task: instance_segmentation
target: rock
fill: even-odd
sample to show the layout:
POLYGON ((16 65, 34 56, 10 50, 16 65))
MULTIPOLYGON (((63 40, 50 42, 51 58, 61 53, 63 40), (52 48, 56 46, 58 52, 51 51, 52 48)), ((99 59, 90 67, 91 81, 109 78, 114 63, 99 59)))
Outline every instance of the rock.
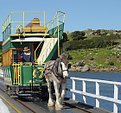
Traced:
POLYGON ((89 66, 88 65, 84 65, 84 66, 81 70, 81 72, 85 72, 90 70, 89 66))
POLYGON ((78 67, 72 66, 71 69, 68 70, 71 71, 76 72, 74 71, 81 72, 85 72, 90 70, 89 66, 87 65, 83 65, 85 66, 76 66, 78 67))
POLYGON ((77 68, 72 66, 72 67, 68 70, 73 72, 78 71, 75 69, 77 68))
POLYGON ((82 70, 82 66, 80 66, 75 69, 79 72, 82 70))
POLYGON ((81 60, 74 65, 78 66, 84 66, 85 64, 84 60, 81 60))

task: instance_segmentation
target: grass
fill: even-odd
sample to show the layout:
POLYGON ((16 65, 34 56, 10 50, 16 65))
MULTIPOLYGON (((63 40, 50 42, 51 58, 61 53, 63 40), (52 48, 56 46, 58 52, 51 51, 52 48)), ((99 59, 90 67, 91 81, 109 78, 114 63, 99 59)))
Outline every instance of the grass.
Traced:
POLYGON ((86 49, 72 50, 67 52, 71 55, 72 59, 71 61, 70 59, 70 62, 75 63, 81 60, 85 60, 83 61, 88 65, 93 68, 93 67, 98 68, 106 68, 117 67, 121 67, 121 59, 120 52, 118 51, 107 48, 104 48, 100 49, 86 49))

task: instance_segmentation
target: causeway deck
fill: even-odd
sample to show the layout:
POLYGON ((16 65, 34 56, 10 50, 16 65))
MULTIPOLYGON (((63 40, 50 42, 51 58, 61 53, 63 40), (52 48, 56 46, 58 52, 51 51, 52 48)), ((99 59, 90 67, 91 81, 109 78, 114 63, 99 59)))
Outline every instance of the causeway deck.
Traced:
MULTIPOLYGON (((34 109, 35 110, 35 113, 113 113, 109 111, 107 111, 103 109, 97 108, 89 105, 84 104, 80 102, 76 102, 72 100, 69 100, 67 97, 64 102, 64 106, 62 110, 56 110, 55 107, 49 107, 47 106, 47 101, 27 102, 27 105, 29 108, 36 108, 36 109, 34 109)), ((3 78, 3 75, 2 74, 0 74, 0 85, 2 86, 0 88, 3 86, 4 88, 3 79, 2 78, 3 78)), ((14 113, 15 111, 12 108, 11 109, 9 109, 10 111, 9 111, 10 113, 14 113), (12 111, 13 110, 13 111, 12 111)), ((10 102, 12 101, 10 101, 12 99, 10 98, 10 100, 9 100, 9 97, 7 96, 3 98, 7 98, 7 100, 9 100, 10 102)), ((18 106, 18 104, 15 104, 16 105, 16 108, 20 109, 21 112, 22 113, 21 109, 23 110, 23 108, 20 109, 20 107, 19 108, 17 107, 18 106)), ((10 106, 5 102, 5 104, 7 107, 10 108, 10 106)), ((1 95, 3 92, 1 92, 1 95)), ((4 94, 4 96, 7 94, 4 94)), ((26 103, 26 102, 25 103, 26 103)), ((26 113, 26 112, 25 113, 26 113)))

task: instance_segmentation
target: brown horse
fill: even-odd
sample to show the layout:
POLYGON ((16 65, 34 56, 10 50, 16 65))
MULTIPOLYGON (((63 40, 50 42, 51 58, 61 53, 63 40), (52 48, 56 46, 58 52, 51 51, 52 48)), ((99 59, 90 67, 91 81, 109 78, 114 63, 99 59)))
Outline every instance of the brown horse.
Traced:
POLYGON ((63 107, 62 104, 64 98, 66 85, 66 80, 68 77, 68 65, 67 56, 66 54, 62 54, 59 59, 58 59, 51 61, 46 62, 44 69, 45 67, 45 77, 47 82, 48 88, 49 97, 48 102, 48 106, 53 106, 54 106, 54 104, 57 109, 61 109, 63 107), (52 93, 51 84, 52 82, 54 87, 56 99, 55 102, 54 102, 52 98, 52 93))

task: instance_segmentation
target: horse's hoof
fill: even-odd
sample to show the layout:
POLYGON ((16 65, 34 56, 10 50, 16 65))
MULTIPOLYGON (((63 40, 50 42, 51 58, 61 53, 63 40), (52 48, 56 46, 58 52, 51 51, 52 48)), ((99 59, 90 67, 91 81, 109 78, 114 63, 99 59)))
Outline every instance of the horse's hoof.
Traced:
POLYGON ((48 106, 50 107, 54 106, 54 102, 48 102, 48 106))
POLYGON ((59 104, 55 104, 56 111, 57 110, 61 110, 63 107, 63 105, 59 104))

